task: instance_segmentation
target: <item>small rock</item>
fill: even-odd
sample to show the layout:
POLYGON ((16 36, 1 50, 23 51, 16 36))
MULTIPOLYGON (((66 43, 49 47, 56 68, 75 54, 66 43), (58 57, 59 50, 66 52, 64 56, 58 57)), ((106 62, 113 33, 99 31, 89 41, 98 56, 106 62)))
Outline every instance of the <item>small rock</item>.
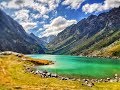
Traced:
POLYGON ((74 81, 77 79, 74 78, 70 80, 74 81))
POLYGON ((108 82, 110 79, 111 78, 107 78, 108 82))
POLYGON ((112 80, 111 78, 110 82, 114 82, 113 78, 112 80))
POLYGON ((51 77, 58 77, 58 75, 56 74, 51 74, 51 77))
POLYGON ((88 82, 87 86, 91 87, 95 85, 93 83, 89 83, 88 82))
POLYGON ((118 77, 118 74, 115 74, 115 77, 118 77))
POLYGON ((38 74, 39 74, 39 70, 37 70, 33 73, 38 74))
POLYGON ((94 85, 94 83, 86 81, 87 82, 85 82, 81 84, 89 87, 95 86, 94 85))
POLYGON ((68 78, 62 77, 61 80, 68 80, 68 78))
POLYGON ((21 89, 23 88, 19 86, 15 86, 14 89, 21 89))
POLYGON ((44 73, 48 73, 45 69, 43 72, 44 73))
POLYGON ((45 74, 49 77, 51 77, 51 73, 49 73, 45 74))
POLYGON ((79 79, 77 79, 77 81, 82 81, 79 79))

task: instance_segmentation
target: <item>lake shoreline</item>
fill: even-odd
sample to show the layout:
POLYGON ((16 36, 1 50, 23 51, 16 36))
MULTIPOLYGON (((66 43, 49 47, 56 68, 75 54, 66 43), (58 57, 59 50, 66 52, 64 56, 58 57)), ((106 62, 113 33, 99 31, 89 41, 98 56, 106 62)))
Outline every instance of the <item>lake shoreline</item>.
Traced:
MULTIPOLYGON (((51 73, 46 70, 44 71, 39 70, 35 69, 37 70, 30 72, 31 73, 40 75, 44 78, 57 78, 61 80, 68 80, 79 81, 83 82, 83 85, 92 86, 95 84, 93 83, 100 83, 113 82, 120 82, 120 79, 116 73, 113 77, 109 78, 111 77, 97 79, 93 78, 77 78, 73 77, 75 78, 70 78, 70 77, 66 75, 66 76, 61 75, 61 77, 59 74, 51 73)), ((111 59, 114 59, 112 58, 108 57, 105 58, 111 59)), ((81 56, 84 57, 89 57, 91 56, 81 56)), ((98 57, 100 58, 104 58, 106 57, 98 57)), ((95 57, 93 56, 91 57, 93 58, 95 57)), ((96 58, 98 58, 97 56, 96 58)), ((113 58, 115 59, 117 58, 113 58)))
MULTIPOLYGON (((73 81, 63 81, 56 78, 42 78, 41 76, 37 75, 35 75, 26 71, 26 68, 33 68, 31 67, 35 66, 32 62, 26 61, 25 60, 26 58, 21 57, 21 54, 17 55, 19 54, 14 55, 16 54, 10 54, 8 55, 0 55, 0 70, 1 68, 0 73, 0 90, 14 90, 18 89, 23 90, 27 90, 31 89, 34 90, 35 89, 44 90, 42 89, 47 90, 51 90, 53 89, 58 90, 62 90, 66 89, 69 90, 73 89, 74 90, 82 88, 83 88, 85 87, 81 87, 81 82, 73 81)), ((86 88, 88 88, 87 86, 86 88)))
POLYGON ((67 80, 78 81, 83 82, 82 85, 90 86, 90 87, 94 86, 94 83, 99 83, 103 82, 101 83, 112 82, 120 82, 120 76, 119 78, 117 74, 115 74, 115 77, 111 78, 107 77, 109 78, 104 79, 100 78, 102 79, 95 79, 83 78, 85 79, 78 78, 80 79, 75 78, 71 78, 57 75, 57 74, 52 73, 45 71, 39 71, 35 69, 32 69, 36 66, 39 65, 49 65, 54 64, 52 61, 44 60, 47 61, 47 64, 45 61, 45 64, 43 64, 44 62, 41 63, 41 62, 38 63, 37 61, 37 64, 35 59, 31 59, 30 57, 27 57, 22 54, 17 53, 13 52, 2 52, 0 55, 11 55, 12 54, 19 57, 24 61, 30 62, 34 64, 32 67, 28 67, 24 66, 26 67, 26 71, 28 72, 36 75, 36 74, 40 76, 40 77, 47 78, 57 78, 61 80, 67 80))
POLYGON ((116 56, 101 56, 97 55, 99 56, 95 55, 97 56, 91 55, 85 55, 87 56, 81 55, 77 55, 79 56, 84 57, 97 58, 103 58, 112 59, 116 59, 120 60, 120 57, 116 56))
POLYGON ((38 75, 43 78, 57 78, 61 80, 65 80, 78 81, 83 83, 81 84, 87 86, 91 87, 95 85, 95 83, 107 83, 120 82, 120 76, 117 75, 119 74, 115 74, 114 77, 110 78, 109 77, 102 79, 104 78, 99 79, 85 78, 71 78, 66 76, 65 78, 64 76, 52 73, 49 72, 45 70, 43 71, 35 69, 37 68, 31 67, 33 68, 27 68, 26 71, 35 75, 38 75))

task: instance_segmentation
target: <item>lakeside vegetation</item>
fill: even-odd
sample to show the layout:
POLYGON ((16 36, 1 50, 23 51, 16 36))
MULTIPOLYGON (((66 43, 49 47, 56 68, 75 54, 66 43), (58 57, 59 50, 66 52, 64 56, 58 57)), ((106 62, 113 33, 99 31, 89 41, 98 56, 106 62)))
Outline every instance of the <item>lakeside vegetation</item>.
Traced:
MULTIPOLYGON (((95 83, 95 86, 91 87, 84 86, 83 87, 82 82, 76 81, 66 80, 62 80, 55 78, 43 78, 38 75, 36 75, 26 72, 25 67, 30 67, 34 65, 33 63, 25 60, 23 60, 23 58, 18 56, 12 55, 1 55, 0 58, 0 90, 19 89, 26 90, 30 89, 28 90, 37 90, 35 89, 44 90, 97 90, 95 89, 100 90, 108 90, 112 89, 112 90, 114 89, 115 90, 120 88, 120 83, 114 83, 116 82, 110 83, 111 82, 105 83, 95 83)), ((43 64, 43 61, 42 62, 43 64)))

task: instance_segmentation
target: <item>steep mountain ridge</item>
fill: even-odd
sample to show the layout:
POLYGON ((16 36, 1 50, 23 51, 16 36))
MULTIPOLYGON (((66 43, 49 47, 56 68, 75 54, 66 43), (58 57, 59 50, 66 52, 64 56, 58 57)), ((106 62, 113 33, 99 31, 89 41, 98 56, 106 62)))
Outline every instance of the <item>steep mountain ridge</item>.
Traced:
POLYGON ((29 54, 30 53, 44 53, 44 51, 41 46, 37 43, 37 41, 29 36, 25 31, 21 25, 20 25, 14 20, 9 16, 5 14, 1 9, 0 12, 0 51, 13 51, 23 53, 29 54))
POLYGON ((33 33, 28 34, 31 35, 29 36, 36 40, 39 45, 43 48, 45 48, 46 43, 41 39, 33 34, 33 33))
POLYGON ((99 16, 93 15, 89 16, 89 17, 82 20, 76 24, 68 27, 60 33, 58 35, 52 42, 48 45, 49 49, 53 51, 52 53, 55 54, 63 54, 82 55, 90 55, 92 52, 101 50, 101 49, 106 47, 118 40, 120 39, 120 6, 119 8, 115 8, 109 11, 110 12, 105 12, 98 15, 99 16))

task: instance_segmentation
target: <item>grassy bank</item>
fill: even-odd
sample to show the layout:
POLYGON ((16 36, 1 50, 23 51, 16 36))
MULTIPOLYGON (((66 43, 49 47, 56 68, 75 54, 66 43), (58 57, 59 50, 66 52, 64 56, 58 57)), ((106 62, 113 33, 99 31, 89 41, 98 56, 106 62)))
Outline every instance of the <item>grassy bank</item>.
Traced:
MULTIPOLYGON (((95 86, 92 87, 82 86, 81 82, 76 81, 72 81, 68 80, 67 81, 56 79, 58 78, 41 78, 40 76, 31 74, 31 73, 26 72, 25 67, 26 66, 32 66, 35 64, 33 63, 22 59, 24 58, 13 55, 1 55, 0 58, 0 90, 18 89, 27 90, 111 90, 109 89, 114 90, 116 90, 120 88, 120 83, 95 83, 95 86)), ((42 62, 43 63, 44 59, 42 62)))

